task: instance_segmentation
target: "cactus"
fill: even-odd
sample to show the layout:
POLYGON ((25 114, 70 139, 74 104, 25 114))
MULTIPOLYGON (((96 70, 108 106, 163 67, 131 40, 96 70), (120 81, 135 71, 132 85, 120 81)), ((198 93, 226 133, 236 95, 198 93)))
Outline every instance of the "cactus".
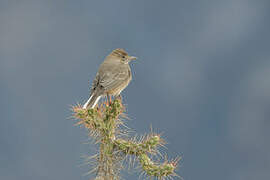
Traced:
POLYGON ((76 125, 80 125, 86 128, 89 132, 89 136, 91 136, 99 146, 99 153, 88 159, 94 159, 96 164, 95 168, 89 172, 97 174, 95 180, 116 180, 120 179, 120 171, 123 167, 123 161, 129 156, 133 156, 141 167, 141 173, 150 178, 165 179, 175 177, 180 177, 174 172, 180 159, 180 157, 170 161, 165 160, 163 163, 155 162, 149 157, 159 154, 158 147, 160 146, 164 146, 165 142, 160 136, 159 134, 151 133, 148 135, 142 137, 138 140, 135 138, 128 138, 126 133, 123 131, 124 127, 122 119, 126 118, 125 112, 125 108, 120 99, 116 99, 110 103, 105 102, 93 109, 83 109, 81 105, 77 105, 72 108, 73 116, 77 121, 76 125))

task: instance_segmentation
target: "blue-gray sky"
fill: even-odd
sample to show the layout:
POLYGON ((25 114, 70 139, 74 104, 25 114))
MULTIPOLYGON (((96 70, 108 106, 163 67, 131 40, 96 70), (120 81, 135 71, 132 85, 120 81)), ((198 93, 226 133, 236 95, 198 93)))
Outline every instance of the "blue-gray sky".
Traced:
MULTIPOLYGON (((149 131, 150 125, 158 132, 163 132, 164 137, 168 142, 166 152, 171 159, 179 154, 183 157, 178 172, 185 180, 205 179, 234 180, 270 180, 270 120, 270 20, 270 0, 203 0, 199 1, 181 0, 164 1, 160 0, 124 0, 110 1, 96 0, 92 1, 86 0, 77 1, 67 0, 50 1, 40 0, 0 0, 0 111, 1 115, 0 138, 0 179, 7 180, 89 179, 89 176, 81 176, 87 172, 88 166, 82 166, 83 160, 81 156, 90 154, 94 149, 87 139, 87 132, 83 129, 73 126, 74 122, 68 119, 71 115, 70 106, 78 102, 82 103, 88 98, 89 86, 103 58, 115 48, 125 48, 130 54, 138 57, 138 61, 132 64, 133 80, 122 94, 131 120, 127 124, 139 134, 143 134, 149 131)), ((138 175, 137 171, 124 174, 124 179, 137 179, 138 175)))

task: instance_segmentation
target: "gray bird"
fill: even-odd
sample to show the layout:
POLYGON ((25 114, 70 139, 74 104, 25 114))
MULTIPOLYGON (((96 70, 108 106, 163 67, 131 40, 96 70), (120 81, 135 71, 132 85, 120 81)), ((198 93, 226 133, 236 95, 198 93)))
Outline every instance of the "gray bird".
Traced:
POLYGON ((127 87, 132 78, 131 68, 130 70, 129 62, 136 59, 137 58, 133 56, 129 56, 125 50, 119 48, 114 50, 106 57, 104 61, 100 66, 95 78, 92 84, 91 92, 90 93, 90 97, 84 105, 83 107, 84 109, 89 108, 94 108, 98 102, 101 97, 106 95, 108 96, 112 95, 113 96, 119 96, 122 91, 127 87))

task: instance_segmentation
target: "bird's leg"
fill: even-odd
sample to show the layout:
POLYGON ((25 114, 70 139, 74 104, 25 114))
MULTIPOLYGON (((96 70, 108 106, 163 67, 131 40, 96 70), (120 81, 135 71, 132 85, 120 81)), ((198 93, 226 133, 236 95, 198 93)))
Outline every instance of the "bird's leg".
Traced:
POLYGON ((109 106, 109 94, 107 92, 107 103, 109 106))
POLYGON ((107 99, 108 105, 111 105, 111 97, 107 92, 107 99))
POLYGON ((110 96, 110 106, 112 102, 112 96, 110 96))

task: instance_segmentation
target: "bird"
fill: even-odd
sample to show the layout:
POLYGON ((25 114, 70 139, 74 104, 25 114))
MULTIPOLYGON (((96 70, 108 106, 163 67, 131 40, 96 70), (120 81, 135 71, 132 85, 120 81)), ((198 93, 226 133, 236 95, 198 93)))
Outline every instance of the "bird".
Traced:
POLYGON ((101 97, 106 96, 106 94, 108 99, 111 95, 115 97, 120 96, 121 98, 120 94, 128 85, 132 79, 132 75, 130 65, 129 67, 129 63, 133 60, 138 59, 134 56, 129 56, 127 52, 123 49, 122 48, 118 48, 114 50, 108 55, 100 66, 92 83, 92 86, 90 92, 90 96, 89 98, 83 106, 83 109, 93 109, 96 105, 101 97))

